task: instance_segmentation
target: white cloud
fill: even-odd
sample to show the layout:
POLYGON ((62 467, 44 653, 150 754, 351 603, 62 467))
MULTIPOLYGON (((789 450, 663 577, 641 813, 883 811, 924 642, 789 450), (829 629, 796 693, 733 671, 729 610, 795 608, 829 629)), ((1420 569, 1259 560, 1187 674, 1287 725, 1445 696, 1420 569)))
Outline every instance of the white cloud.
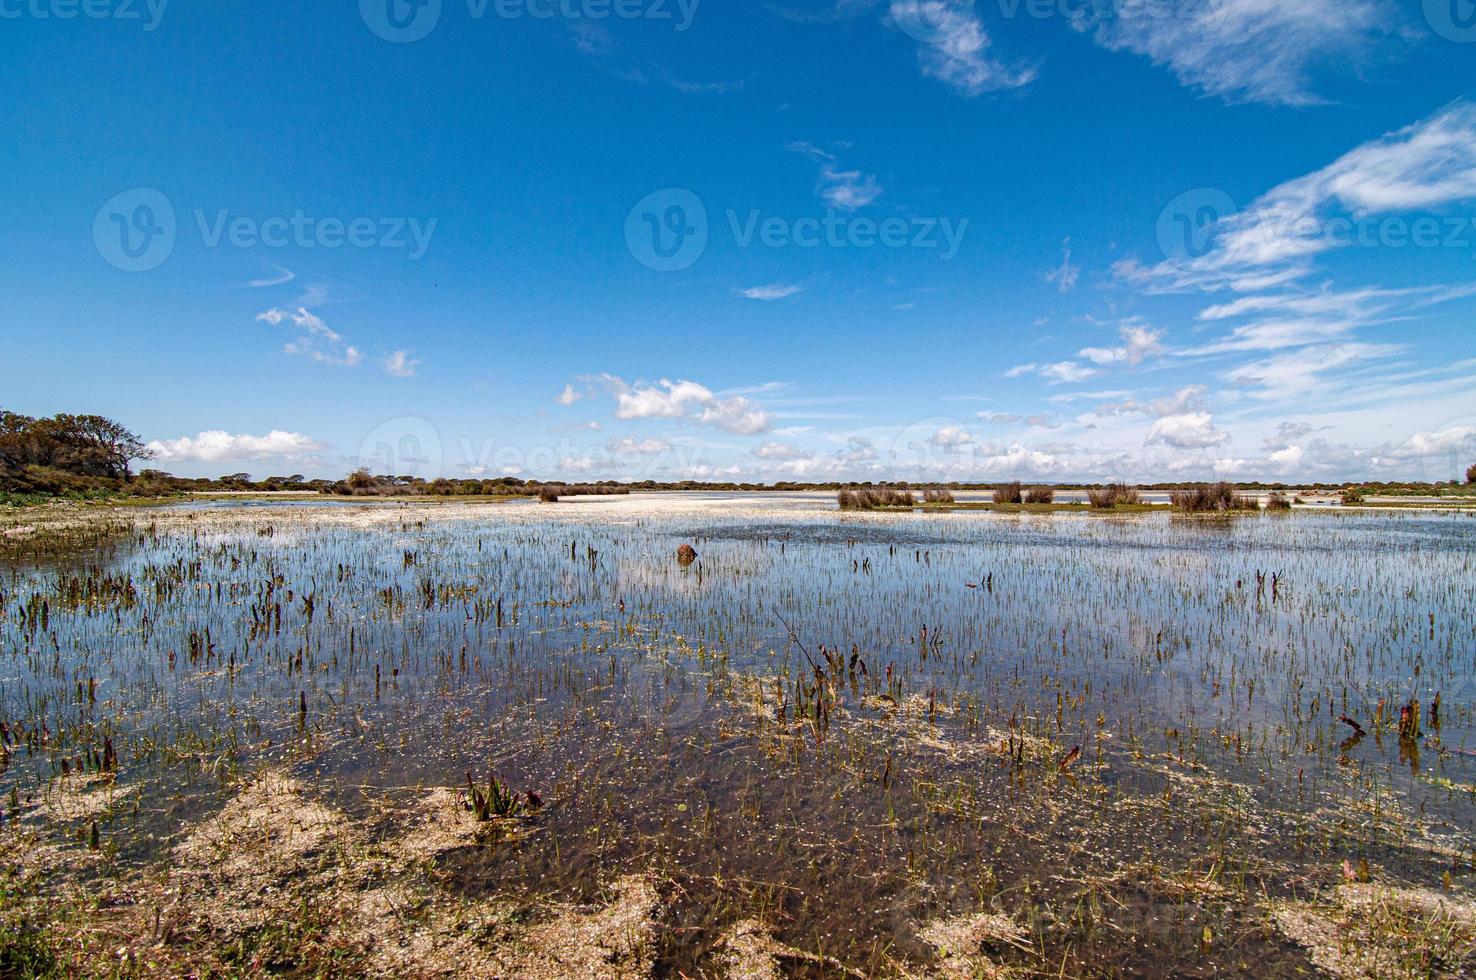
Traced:
POLYGON ((567 406, 572 405, 584 396, 579 392, 575 390, 571 383, 566 385, 562 393, 558 396, 557 400, 560 405, 567 406))
POLYGON ((944 425, 937 430, 929 440, 931 444, 947 451, 957 450, 973 442, 973 436, 965 429, 956 425, 944 425))
POLYGON ((1077 353, 1079 357, 1101 366, 1123 363, 1136 366, 1149 356, 1164 351, 1161 343, 1162 333, 1141 325, 1129 323, 1120 327, 1120 334, 1124 342, 1121 346, 1112 348, 1085 347, 1077 353))
POLYGON ((1081 270, 1079 265, 1074 265, 1071 260, 1070 238, 1063 240, 1061 266, 1046 275, 1046 281, 1056 284, 1060 293, 1065 294, 1071 292, 1077 284, 1081 270))
POLYGON ((363 357, 356 347, 346 344, 341 336, 326 325, 323 320, 305 308, 299 307, 296 313, 274 308, 259 314, 255 320, 278 326, 290 321, 299 331, 298 336, 284 345, 283 351, 289 354, 305 356, 319 363, 341 366, 357 366, 363 357))
POLYGON ((755 435, 769 431, 773 424, 773 416, 758 403, 744 396, 720 397, 703 385, 687 380, 673 382, 663 379, 655 384, 638 383, 631 385, 612 375, 606 375, 601 378, 616 396, 616 417, 625 420, 652 418, 685 419, 740 435, 755 435))
POLYGON ((996 59, 989 53, 992 42, 969 0, 892 0, 889 11, 892 21, 921 43, 918 54, 923 74, 948 84, 966 96, 976 96, 989 91, 1022 87, 1035 79, 1038 74, 1033 67, 1011 67, 996 59))
POLYGON ((240 462, 273 459, 296 460, 309 460, 315 454, 329 448, 326 444, 300 433, 274 430, 263 436, 244 434, 234 435, 222 430, 209 430, 192 437, 151 441, 147 445, 159 462, 240 462))
MULTIPOLYGON (((1170 260, 1148 268, 1128 259, 1113 267, 1121 278, 1161 291, 1231 288, 1241 292, 1256 292, 1297 280, 1310 272, 1310 260, 1323 252, 1355 243, 1364 230, 1353 223, 1418 209, 1435 211, 1476 201, 1476 106, 1459 101, 1429 118, 1359 146, 1326 167, 1273 188, 1240 213, 1222 216, 1211 226, 1210 251, 1194 260, 1170 260)), ((1261 299, 1246 306, 1211 307, 1207 314, 1215 318, 1254 311, 1261 299)), ((1379 294, 1363 293, 1324 296, 1322 303, 1353 302, 1379 294)))
POLYGON ((841 170, 836 156, 803 141, 789 144, 789 150, 811 157, 819 162, 820 170, 815 192, 830 208, 846 211, 854 211, 872 204, 882 195, 883 189, 874 176, 858 170, 841 170))
POLYGON ((611 439, 606 446, 612 454, 625 456, 636 455, 656 455, 670 451, 672 447, 670 443, 660 439, 650 438, 639 441, 632 437, 627 437, 619 439, 611 439))
POLYGON ((1087 380, 1099 374, 1098 370, 1070 361, 1062 361, 1042 366, 1039 370, 1040 374, 1056 383, 1076 383, 1087 380))
POLYGON ((1231 438, 1228 433, 1214 427, 1210 413, 1205 412, 1167 416, 1156 421, 1150 428, 1147 435, 1146 445, 1162 444, 1182 449, 1201 449, 1224 444, 1231 438))
POLYGON ((1112 50, 1125 50, 1140 54, 1171 71, 1181 83, 1233 102, 1258 102, 1276 105, 1307 105, 1322 102, 1314 87, 1313 70, 1331 64, 1362 64, 1373 45, 1396 26, 1394 7, 1379 0, 1211 0, 1202 3, 1136 4, 1081 5, 1072 20, 1076 29, 1090 32, 1098 44, 1112 50))
POLYGON ((811 458, 814 454, 805 452, 790 444, 775 442, 767 442, 753 451, 753 455, 762 459, 777 461, 792 460, 811 458))
POLYGON ((776 301, 791 297, 805 291, 803 286, 791 284, 772 284, 772 285, 753 287, 742 290, 742 295, 749 299, 760 301, 776 301))
POLYGON ((386 373, 394 377, 405 378, 414 376, 421 362, 411 356, 411 350, 401 349, 393 352, 381 362, 386 373))
POLYGON ((1304 400, 1324 387, 1327 375, 1357 366, 1364 362, 1388 358, 1404 351, 1404 346, 1358 343, 1304 347, 1228 369, 1220 374, 1224 380, 1247 389, 1250 397, 1265 400, 1304 400))

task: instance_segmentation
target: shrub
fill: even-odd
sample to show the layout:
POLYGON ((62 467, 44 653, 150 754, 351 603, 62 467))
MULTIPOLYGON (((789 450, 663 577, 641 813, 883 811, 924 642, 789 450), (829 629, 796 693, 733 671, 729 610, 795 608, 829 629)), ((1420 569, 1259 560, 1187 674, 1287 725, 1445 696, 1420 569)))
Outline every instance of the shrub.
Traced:
POLYGON ((560 495, 561 488, 549 485, 545 485, 538 488, 538 499, 544 503, 559 503, 560 495))
POLYGON ((1029 488, 1025 493, 1024 498, 1024 502, 1030 504, 1050 504, 1054 502, 1054 489, 1050 487, 1040 486, 1029 488))
POLYGON ((993 492, 993 502, 997 504, 1019 504, 1023 502, 1022 485, 1018 480, 1009 484, 997 486, 993 492))
POLYGON ((1232 484, 1221 482, 1213 484, 1199 484, 1181 488, 1171 491, 1171 502, 1175 507, 1188 512, 1223 512, 1259 510, 1259 504, 1255 499, 1238 494, 1232 484))
POLYGON ((913 492, 887 487, 866 488, 862 487, 843 489, 838 493, 838 501, 842 510, 869 510, 885 507, 912 507, 917 504, 913 492))
POLYGON ((1292 502, 1287 498, 1285 494, 1279 491, 1274 491, 1269 495, 1266 506, 1267 511, 1290 511, 1292 508, 1292 502))
POLYGON ((1104 487, 1092 488, 1088 490, 1088 499, 1091 506, 1097 509, 1111 509, 1118 505, 1133 506, 1141 505, 1142 499, 1139 491, 1135 488, 1120 484, 1110 484, 1104 487))
POLYGON ((1465 475, 1467 484, 1476 484, 1476 464, 1474 464, 1468 468, 1465 475))
POLYGON ((1343 490, 1340 495, 1342 505, 1356 505, 1364 502, 1364 495, 1360 489, 1353 487, 1348 487, 1343 490))
POLYGON ((956 503, 953 494, 947 488, 929 488, 923 491, 923 499, 924 503, 935 504, 951 504, 956 503))

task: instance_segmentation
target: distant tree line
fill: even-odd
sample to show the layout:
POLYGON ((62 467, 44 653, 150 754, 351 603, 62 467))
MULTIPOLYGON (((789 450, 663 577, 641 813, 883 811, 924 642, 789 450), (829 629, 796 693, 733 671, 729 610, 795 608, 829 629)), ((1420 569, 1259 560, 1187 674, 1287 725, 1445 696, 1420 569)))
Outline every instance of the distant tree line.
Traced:
MULTIPOLYGON (((153 454, 136 434, 117 422, 99 415, 60 414, 38 419, 0 408, 0 494, 46 496, 165 496, 193 492, 313 492, 332 495, 374 497, 411 496, 539 496, 546 500, 566 496, 629 493, 635 491, 859 491, 881 489, 905 492, 915 489, 940 494, 949 491, 999 491, 994 483, 976 482, 925 483, 852 481, 756 483, 752 482, 646 481, 623 483, 611 480, 579 484, 520 479, 508 476, 488 479, 426 479, 412 475, 375 475, 362 468, 339 480, 309 479, 299 474, 254 479, 251 473, 233 473, 214 478, 184 478, 154 468, 132 472, 134 464, 151 459, 153 454)), ((1446 483, 1370 482, 1295 484, 1253 482, 1234 484, 1234 490, 1283 491, 1301 488, 1331 492, 1406 493, 1460 486, 1454 479, 1446 483)), ((1058 483, 1054 490, 1098 490, 1102 485, 1058 483)), ((1179 490, 1181 483, 1140 485, 1141 490, 1179 490)), ((1466 484, 1476 485, 1475 463, 1465 472, 1466 484)), ((1052 487, 1040 487, 1030 490, 1043 502, 1052 487)))

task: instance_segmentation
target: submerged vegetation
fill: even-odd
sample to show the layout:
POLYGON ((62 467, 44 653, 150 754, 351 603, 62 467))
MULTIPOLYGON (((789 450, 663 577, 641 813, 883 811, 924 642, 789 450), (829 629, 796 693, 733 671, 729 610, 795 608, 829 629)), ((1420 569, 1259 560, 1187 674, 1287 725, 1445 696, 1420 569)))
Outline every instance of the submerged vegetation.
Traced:
POLYGON ((606 507, 203 508, 11 517, 0 529, 0 635, 7 672, 0 700, 0 970, 19 975, 750 976, 1208 975, 1467 976, 1476 964, 1476 784, 1471 517, 1457 513, 1290 514, 1276 521, 1199 521, 1159 512, 1122 520, 1047 520, 894 512, 841 522, 827 500, 754 496, 700 504, 675 495, 620 498, 606 507))

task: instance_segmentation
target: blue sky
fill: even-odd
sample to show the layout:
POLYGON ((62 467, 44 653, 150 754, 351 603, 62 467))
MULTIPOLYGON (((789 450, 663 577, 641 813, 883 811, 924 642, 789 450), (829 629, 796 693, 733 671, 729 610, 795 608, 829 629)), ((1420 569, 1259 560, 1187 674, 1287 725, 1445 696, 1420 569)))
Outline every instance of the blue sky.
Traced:
POLYGON ((422 0, 225 5, 173 0, 0 0, 3 207, 0 405, 29 414, 98 411, 139 430, 171 472, 339 475, 359 464, 425 475, 605 479, 1449 479, 1476 460, 1476 13, 1472 0, 976 0, 422 0))

